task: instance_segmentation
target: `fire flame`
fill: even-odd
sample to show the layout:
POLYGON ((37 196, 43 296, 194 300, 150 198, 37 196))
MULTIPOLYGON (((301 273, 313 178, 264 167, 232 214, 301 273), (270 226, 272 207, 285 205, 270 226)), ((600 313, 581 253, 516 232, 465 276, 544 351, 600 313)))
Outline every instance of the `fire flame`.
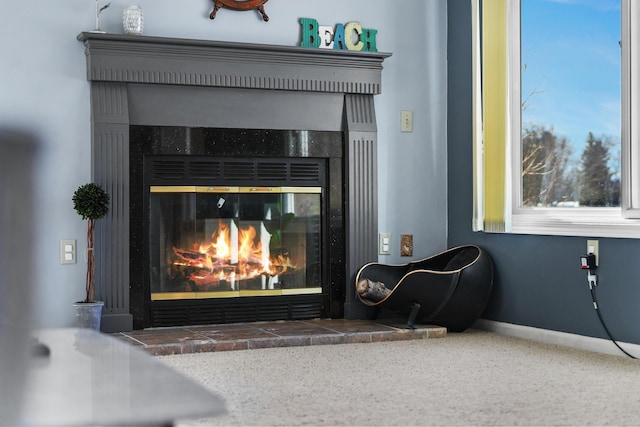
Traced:
POLYGON ((233 236, 229 225, 219 221, 218 228, 211 236, 211 240, 207 242, 196 243, 191 250, 173 247, 173 252, 177 257, 173 262, 167 274, 174 276, 176 270, 181 272, 200 289, 219 286, 221 282, 225 281, 232 286, 239 281, 263 276, 268 277, 273 277, 295 269, 287 252, 271 255, 269 249, 270 234, 265 230, 261 230, 261 237, 257 239, 258 234, 255 228, 251 226, 237 230, 237 239, 233 236))

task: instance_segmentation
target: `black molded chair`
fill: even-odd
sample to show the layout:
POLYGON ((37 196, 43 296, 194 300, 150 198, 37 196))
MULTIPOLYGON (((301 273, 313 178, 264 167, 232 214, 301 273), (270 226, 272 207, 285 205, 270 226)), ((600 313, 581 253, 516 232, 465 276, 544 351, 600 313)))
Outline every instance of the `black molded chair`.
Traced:
POLYGON ((391 265, 376 263, 370 263, 363 266, 356 275, 356 287, 360 280, 367 279, 374 282, 381 282, 390 291, 383 292, 389 294, 378 301, 373 301, 364 297, 356 290, 359 300, 365 305, 378 308, 384 308, 408 316, 407 326, 413 328, 415 322, 428 323, 446 327, 450 331, 459 332, 469 328, 482 313, 488 301, 493 283, 493 265, 490 255, 477 246, 469 245, 456 247, 430 257, 400 265, 391 265))

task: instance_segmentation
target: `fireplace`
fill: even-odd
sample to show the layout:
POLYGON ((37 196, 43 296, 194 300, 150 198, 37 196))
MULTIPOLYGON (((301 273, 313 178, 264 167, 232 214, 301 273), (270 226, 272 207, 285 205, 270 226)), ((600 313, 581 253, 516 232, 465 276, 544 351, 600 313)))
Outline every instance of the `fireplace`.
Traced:
POLYGON ((88 79, 91 83, 93 179, 104 186, 112 196, 112 212, 96 226, 97 281, 99 297, 106 302, 102 322, 105 332, 157 326, 331 317, 359 318, 368 314, 348 286, 360 266, 377 258, 376 134, 373 95, 380 92, 381 63, 389 54, 356 52, 104 34, 82 33, 78 37, 86 46, 88 79))
POLYGON ((142 284, 142 292, 134 292, 132 296, 138 306, 144 306, 144 324, 151 327, 233 322, 341 317, 345 291, 328 285, 343 282, 345 249, 344 243, 343 150, 343 132, 328 131, 262 130, 153 126, 130 126, 130 159, 134 164, 131 181, 137 183, 131 196, 144 202, 131 212, 131 226, 142 236, 140 248, 130 256, 133 282, 142 284))

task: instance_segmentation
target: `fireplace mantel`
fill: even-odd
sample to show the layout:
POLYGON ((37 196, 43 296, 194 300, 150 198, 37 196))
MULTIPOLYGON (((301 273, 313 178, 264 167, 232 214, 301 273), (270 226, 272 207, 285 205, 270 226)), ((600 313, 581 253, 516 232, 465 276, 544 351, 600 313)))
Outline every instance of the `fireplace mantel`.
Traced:
POLYGON ((335 267, 344 270, 340 280, 331 280, 331 289, 345 303, 341 309, 346 318, 360 318, 368 315, 367 308, 355 299, 353 282, 356 272, 363 264, 377 260, 378 209, 377 186, 377 131, 373 96, 381 93, 382 62, 391 54, 374 52, 356 52, 269 45, 83 32, 76 37, 85 45, 87 78, 91 85, 92 156, 92 180, 102 185, 111 194, 112 206, 107 217, 98 222, 96 230, 97 284, 98 296, 105 301, 102 323, 103 332, 116 332, 140 327, 135 320, 145 317, 138 303, 141 285, 130 273, 130 251, 139 251, 141 238, 130 224, 141 203, 135 189, 141 184, 135 181, 138 164, 131 158, 130 129, 132 125, 335 131, 343 132, 342 167, 344 178, 344 230, 345 260, 335 267))
POLYGON ((271 45, 142 36, 136 36, 82 32, 77 38, 85 44, 87 59, 87 79, 91 81, 167 84, 324 92, 334 92, 375 95, 381 93, 381 79, 382 63, 389 53, 359 52, 271 45))

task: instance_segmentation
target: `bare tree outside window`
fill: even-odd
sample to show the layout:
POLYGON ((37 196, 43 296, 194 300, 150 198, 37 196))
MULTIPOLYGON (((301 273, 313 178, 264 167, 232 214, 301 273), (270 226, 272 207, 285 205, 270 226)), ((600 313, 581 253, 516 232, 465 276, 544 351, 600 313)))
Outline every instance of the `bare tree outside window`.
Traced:
POLYGON ((566 138, 559 137, 553 133, 553 129, 536 126, 523 130, 522 143, 522 166, 523 206, 554 206, 572 199, 574 188, 574 183, 571 176, 567 171, 572 152, 572 148, 566 138))

